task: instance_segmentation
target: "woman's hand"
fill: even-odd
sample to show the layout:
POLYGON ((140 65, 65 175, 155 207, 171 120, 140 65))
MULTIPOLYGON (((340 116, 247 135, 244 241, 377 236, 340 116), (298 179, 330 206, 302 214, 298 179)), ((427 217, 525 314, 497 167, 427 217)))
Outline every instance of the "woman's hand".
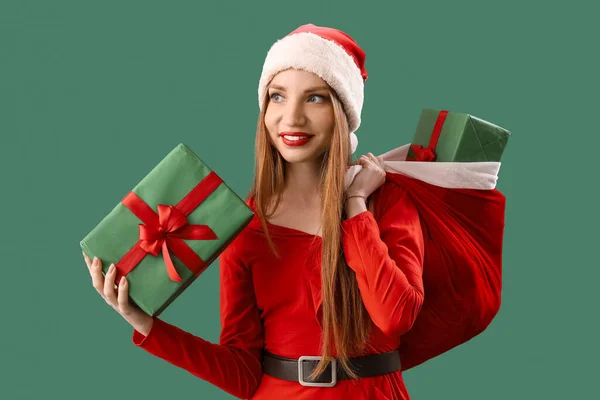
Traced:
POLYGON ((377 157, 370 153, 365 154, 367 155, 363 155, 351 165, 361 165, 362 169, 357 174, 347 191, 347 197, 352 196, 362 196, 367 198, 385 182, 386 177, 386 173, 384 169, 384 162, 381 156, 377 157))
POLYGON ((128 287, 128 282, 124 276, 117 289, 114 288, 115 272, 115 268, 112 264, 105 278, 102 274, 102 267, 101 260, 95 257, 93 261, 83 251, 82 253, 92 279, 93 286, 104 300, 124 318, 131 326, 146 337, 149 333, 153 323, 153 318, 140 309, 138 306, 129 302, 128 287))

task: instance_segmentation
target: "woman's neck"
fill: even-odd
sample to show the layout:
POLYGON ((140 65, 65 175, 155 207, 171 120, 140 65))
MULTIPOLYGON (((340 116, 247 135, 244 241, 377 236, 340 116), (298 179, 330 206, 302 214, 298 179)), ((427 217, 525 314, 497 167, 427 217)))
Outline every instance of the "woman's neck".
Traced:
POLYGON ((320 204, 320 166, 316 163, 304 162, 306 163, 287 163, 286 170, 284 196, 287 200, 288 204, 294 204, 298 206, 314 206, 320 204))

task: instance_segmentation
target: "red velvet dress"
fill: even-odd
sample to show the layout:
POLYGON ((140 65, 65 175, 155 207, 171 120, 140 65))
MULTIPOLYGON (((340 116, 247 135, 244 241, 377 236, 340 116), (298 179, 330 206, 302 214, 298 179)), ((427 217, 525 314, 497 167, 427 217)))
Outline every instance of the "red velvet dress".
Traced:
MULTIPOLYGON (((271 399, 373 399, 378 400, 409 399, 401 371, 385 375, 357 380, 340 381, 332 388, 303 387, 297 382, 282 381, 262 373, 261 360, 263 349, 284 357, 297 358, 303 355, 319 355, 321 332, 320 259, 321 237, 269 223, 269 230, 282 258, 277 260, 269 248, 257 216, 220 256, 221 335, 219 344, 214 344, 156 318, 147 338, 135 330, 132 337, 134 344, 239 398, 260 400, 271 399)), ((377 206, 373 215, 368 210, 342 222, 342 243, 347 264, 356 274, 362 298, 373 323, 367 354, 386 352, 400 348, 402 335, 412 327, 424 302, 423 270, 424 260, 424 237, 419 215, 413 201, 403 188, 389 180, 373 195, 377 206)), ((255 207, 251 198, 247 204, 255 207)))

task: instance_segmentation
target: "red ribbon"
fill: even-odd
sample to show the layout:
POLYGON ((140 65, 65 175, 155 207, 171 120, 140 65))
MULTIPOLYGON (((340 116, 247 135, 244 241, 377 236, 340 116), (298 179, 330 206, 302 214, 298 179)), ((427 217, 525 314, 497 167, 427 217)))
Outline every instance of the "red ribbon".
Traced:
POLYGON ((175 268, 169 253, 173 253, 195 274, 202 272, 208 265, 187 245, 183 239, 194 240, 208 240, 217 239, 216 235, 208 225, 189 224, 186 217, 214 191, 222 182, 221 178, 212 171, 200 182, 176 205, 158 205, 158 214, 139 197, 134 192, 129 192, 121 202, 145 224, 139 224, 139 241, 115 264, 117 282, 135 268, 143 258, 149 254, 157 256, 162 252, 168 274, 171 280, 181 282, 182 280, 175 268))
POLYGON ((435 161, 436 159, 435 151, 440 134, 447 115, 448 111, 442 109, 439 114, 434 127, 428 146, 424 147, 418 144, 412 144, 411 149, 414 155, 415 156, 407 156, 407 161, 435 161))

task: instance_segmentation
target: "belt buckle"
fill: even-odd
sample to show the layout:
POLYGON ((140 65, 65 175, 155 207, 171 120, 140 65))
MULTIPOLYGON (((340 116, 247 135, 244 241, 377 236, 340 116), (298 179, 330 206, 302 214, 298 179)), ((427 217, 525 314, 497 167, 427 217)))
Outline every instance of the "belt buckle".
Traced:
POLYGON ((301 356, 298 360, 298 378, 299 382, 302 386, 317 387, 334 387, 337 383, 337 360, 333 357, 327 368, 331 368, 331 372, 332 380, 329 382, 308 382, 303 379, 303 361, 318 361, 323 358, 320 356, 301 356))

